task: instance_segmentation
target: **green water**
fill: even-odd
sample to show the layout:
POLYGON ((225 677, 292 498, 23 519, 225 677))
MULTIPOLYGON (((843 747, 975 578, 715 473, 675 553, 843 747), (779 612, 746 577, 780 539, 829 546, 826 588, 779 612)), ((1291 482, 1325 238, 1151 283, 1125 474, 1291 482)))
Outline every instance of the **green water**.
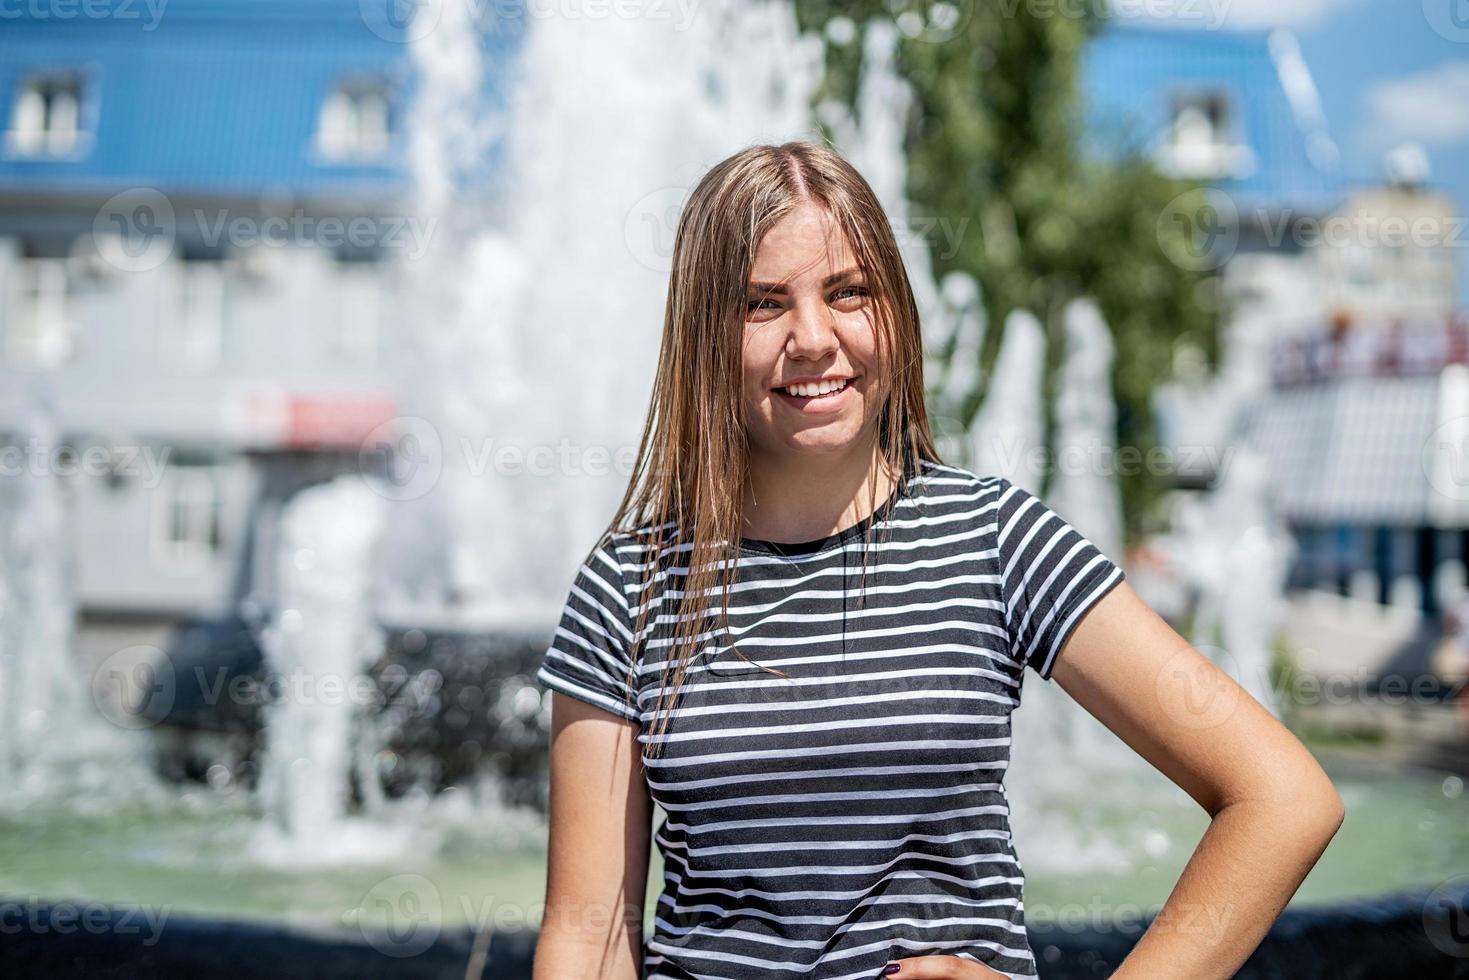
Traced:
MULTIPOLYGON (((393 824, 409 833, 403 855, 335 866, 268 868, 252 858, 251 841, 259 820, 246 796, 195 789, 174 805, 81 816, 43 809, 0 818, 0 894, 13 901, 60 900, 143 907, 174 914, 331 928, 375 923, 405 910, 428 915, 444 927, 492 925, 497 931, 535 925, 540 920, 545 884, 545 828, 533 814, 461 810, 450 820, 430 809, 398 816, 393 824)), ((1469 870, 1469 793, 1456 776, 1399 774, 1327 764, 1347 804, 1348 818, 1297 894, 1296 904, 1359 898, 1410 886, 1432 886, 1469 870)), ((1209 819, 1198 807, 1176 806, 1140 811, 1094 812, 1068 845, 1085 845, 1085 834, 1140 835, 1149 859, 1129 869, 1067 873, 1064 861, 1019 849, 1027 873, 1026 908, 1086 916, 1088 907, 1154 910, 1166 898, 1209 819)), ((655 851, 649 875, 648 909, 651 917, 661 879, 661 863, 655 851)))

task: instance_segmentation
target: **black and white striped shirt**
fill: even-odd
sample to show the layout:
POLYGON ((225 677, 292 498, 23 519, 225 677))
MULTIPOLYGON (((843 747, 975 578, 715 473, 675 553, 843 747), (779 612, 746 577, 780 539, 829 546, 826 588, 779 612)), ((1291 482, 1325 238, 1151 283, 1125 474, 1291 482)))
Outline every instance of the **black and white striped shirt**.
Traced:
MULTIPOLYGON (((1006 480, 923 460, 870 518, 817 542, 780 544, 742 539, 736 584, 731 591, 730 628, 745 658, 784 670, 786 679, 732 656, 726 636, 704 646, 683 682, 661 756, 644 758, 651 795, 667 814, 654 836, 665 865, 654 930, 644 941, 646 978, 868 980, 890 959, 939 954, 972 958, 1011 978, 1035 977, 1036 967, 1023 924, 1023 870, 1011 842, 1004 778, 1010 755, 1010 712, 1018 706, 1025 665, 1049 680, 1057 654, 1086 612, 1125 577, 1122 570, 1040 499, 1006 480), (870 549, 865 605, 854 602, 863 548, 870 549)), ((641 723, 647 744, 672 628, 651 625, 656 616, 674 619, 687 561, 661 562, 645 633, 650 640, 630 691, 628 654, 646 554, 633 535, 620 533, 590 552, 578 572, 537 678, 543 685, 641 723)))

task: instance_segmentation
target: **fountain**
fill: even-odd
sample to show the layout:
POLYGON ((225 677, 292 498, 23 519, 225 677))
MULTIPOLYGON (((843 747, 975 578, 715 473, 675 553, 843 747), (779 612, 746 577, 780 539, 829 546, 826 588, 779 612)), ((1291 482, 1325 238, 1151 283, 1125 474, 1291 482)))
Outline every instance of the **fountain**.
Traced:
POLYGON ((1065 361, 1057 401, 1058 463, 1048 502, 1055 510, 1080 529, 1103 553, 1120 561, 1123 555, 1123 514, 1120 488, 1116 471, 1116 404, 1111 381, 1114 349, 1110 331, 1094 301, 1083 297, 1068 304, 1063 315, 1067 340, 1065 361))
POLYGON ((77 717, 95 717, 84 711, 86 691, 73 664, 54 652, 75 650, 71 544, 64 489, 53 465, 60 438, 51 412, 43 406, 34 406, 25 427, 32 445, 43 451, 41 472, 24 472, 8 480, 5 533, 0 555, 4 574, 0 578, 0 726, 4 744, 0 751, 0 772, 7 786, 19 791, 0 798, 8 802, 38 793, 52 774, 44 753, 57 745, 45 736, 53 730, 69 731, 77 717))
MULTIPOLYGON (((413 319, 405 361, 406 412, 383 438, 396 449, 394 480, 345 479, 305 491, 287 506, 277 558, 280 593, 264 642, 266 669, 412 691, 371 720, 357 703, 267 705, 258 795, 229 777, 184 787, 140 821, 102 812, 73 827, 46 815, 0 836, 0 892, 33 895, 31 905, 80 891, 100 902, 185 906, 202 920, 170 927, 188 940, 151 951, 148 969, 165 971, 180 944, 229 950, 266 944, 312 963, 314 975, 386 972, 395 963, 457 971, 477 961, 494 976, 525 976, 525 936, 545 886, 544 824, 537 810, 470 776, 510 752, 543 756, 547 700, 529 679, 574 567, 619 501, 648 400, 677 209, 705 168, 744 145, 815 135, 810 104, 822 71, 822 40, 800 35, 787 2, 705 2, 693 18, 540 16, 518 26, 477 22, 474 4, 424 0, 409 56, 420 80, 410 118, 415 209, 435 231, 427 254, 398 268, 413 319), (383 791, 406 757, 393 739, 418 725, 444 766, 397 797, 383 791), (485 33, 527 28, 506 66, 486 59, 485 33), (486 94, 497 76, 514 79, 502 104, 486 94)), ((1028 677, 1009 777, 1018 851, 1026 861, 1028 909, 1062 908, 1077 895, 1108 895, 1109 907, 1162 901, 1207 820, 1195 804, 1052 685, 1028 677)), ((855 116, 824 107, 838 142, 873 184, 896 225, 922 312, 929 354, 951 345, 960 356, 934 368, 935 418, 958 417, 957 393, 984 379, 989 397, 950 459, 1036 490, 1039 476, 1024 454, 1041 446, 1043 330, 1028 312, 1009 317, 994 378, 978 379, 977 356, 987 326, 974 281, 956 273, 935 284, 928 251, 910 234, 901 120, 910 103, 893 61, 895 34, 881 22, 866 32, 866 67, 855 116)), ((1343 785, 1352 818, 1301 896, 1336 899, 1436 881, 1469 850, 1461 783, 1362 779, 1343 785), (1404 827, 1403 806, 1420 818, 1404 827)), ((7 735, 32 721, 15 709, 22 625, 67 648, 44 617, 23 625, 16 609, 60 609, 65 590, 44 566, 64 550, 50 486, 20 505, 32 545, 6 551, 19 570, 4 577, 0 665, 13 697, 0 700, 7 735)), ((1242 660, 1266 650, 1277 549, 1269 539, 1239 533, 1237 551, 1200 536, 1177 553, 1187 569, 1267 565, 1271 573, 1215 591, 1212 637, 1242 660)), ((1062 446, 1111 445, 1107 327, 1085 299, 1066 310, 1068 394, 1057 407, 1062 446)), ((1116 484, 1089 469, 1058 481, 1052 504, 1118 558, 1116 484)), ((1106 922, 1070 939, 1053 930, 1036 946, 1048 978, 1096 975, 1086 945, 1119 941, 1106 922)), ((1261 525, 1248 479, 1213 517, 1234 529, 1261 525)), ((113 946, 96 962, 114 966, 139 952, 113 946)))
POLYGON ((1045 341, 1043 328, 1033 314, 1025 310, 1015 310, 1006 320, 1000 351, 993 371, 988 381, 985 399, 969 430, 969 466, 974 472, 1005 477, 1017 486, 1039 494, 1043 471, 1033 455, 1045 450, 1042 397, 1045 341))
POLYGON ((354 861, 408 844, 410 827, 391 828, 348 818, 353 778, 369 803, 382 803, 374 764, 379 743, 368 711, 375 692, 367 673, 385 652, 382 633, 373 620, 372 572, 384 559, 377 549, 386 503, 363 476, 348 475, 301 491, 286 505, 277 560, 275 609, 262 638, 270 675, 281 680, 282 696, 266 705, 263 715, 265 743, 258 790, 264 815, 254 850, 260 861, 289 868, 319 862, 354 861), (385 831, 396 830, 396 841, 385 831))
POLYGON ((34 398, 23 429, 27 464, 0 477, 0 783, 0 813, 25 811, 59 801, 79 812, 103 810, 147 796, 158 789, 147 768, 143 742, 125 727, 109 724, 123 719, 128 699, 129 651, 119 651, 97 666, 74 660, 76 611, 73 555, 77 544, 69 506, 70 490, 59 471, 65 464, 62 435, 48 397, 34 398), (86 676, 90 672, 94 683, 89 692, 86 676))
MULTIPOLYGON (((440 229, 427 256, 409 269, 409 295, 420 314, 418 363, 410 378, 416 423, 439 448, 433 464, 442 469, 432 493, 412 502, 414 512, 441 510, 454 535, 443 550, 452 556, 440 595, 414 595, 412 580, 389 583, 389 601, 399 616, 443 615, 492 627, 542 629, 557 616, 573 568, 605 525, 622 495, 643 421, 661 330, 673 232, 683 200, 706 168, 743 145, 814 135, 808 106, 822 67, 820 39, 800 37, 784 3, 709 3, 687 22, 659 15, 536 18, 527 26, 509 98, 509 116, 517 121, 494 184, 478 180, 468 164, 495 125, 472 118, 466 108, 483 103, 481 65, 468 4, 441 1, 420 11, 440 24, 413 47, 422 82, 412 122, 418 206, 440 229)), ((401 522, 404 538, 414 537, 416 520, 401 522)), ((405 539, 403 551, 416 552, 424 545, 405 539)))

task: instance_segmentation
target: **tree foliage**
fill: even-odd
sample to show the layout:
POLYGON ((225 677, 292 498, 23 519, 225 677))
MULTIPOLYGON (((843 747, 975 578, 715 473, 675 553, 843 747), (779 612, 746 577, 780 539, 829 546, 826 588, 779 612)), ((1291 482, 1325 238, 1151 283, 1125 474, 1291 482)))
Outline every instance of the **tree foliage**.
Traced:
MULTIPOLYGON (((1023 307, 1036 315, 1047 333, 1047 445, 1054 444, 1054 403, 1065 340, 1061 312, 1071 298, 1094 297, 1113 332, 1116 353, 1112 376, 1118 407, 1118 445, 1146 453, 1157 444, 1152 391, 1172 375, 1175 349, 1183 342, 1215 358, 1218 314, 1212 277, 1171 261, 1166 236, 1185 233, 1159 220, 1171 203, 1194 186, 1163 177, 1143 154, 1119 146, 1102 153, 1081 151, 1086 130, 1079 74, 1084 47, 1102 24, 1087 4, 1036 3, 1031 0, 840 0, 796 0, 797 15, 804 30, 825 30, 829 39, 821 99, 836 99, 854 107, 860 79, 864 30, 876 18, 892 21, 901 33, 896 66, 915 96, 904 139, 909 169, 908 196, 915 213, 929 219, 968 219, 965 234, 933 257, 936 276, 962 269, 980 284, 989 325, 980 357, 981 390, 997 358, 1008 314, 1023 307)), ((1143 469, 1122 475, 1125 523, 1130 540, 1147 527, 1152 504, 1169 483, 1168 475, 1143 469)), ((963 394, 961 419, 967 426, 985 396, 983 390, 963 394)))

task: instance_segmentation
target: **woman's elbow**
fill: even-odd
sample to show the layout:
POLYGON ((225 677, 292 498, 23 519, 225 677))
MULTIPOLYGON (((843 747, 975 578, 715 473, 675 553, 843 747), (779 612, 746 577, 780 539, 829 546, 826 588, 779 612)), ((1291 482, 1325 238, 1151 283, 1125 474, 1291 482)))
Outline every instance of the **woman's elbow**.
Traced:
POLYGON ((1302 778, 1299 789, 1292 801, 1291 810, 1303 834, 1318 840, 1323 849, 1335 835, 1345 820, 1346 808, 1344 800, 1334 783, 1320 767, 1314 767, 1310 773, 1302 778))

